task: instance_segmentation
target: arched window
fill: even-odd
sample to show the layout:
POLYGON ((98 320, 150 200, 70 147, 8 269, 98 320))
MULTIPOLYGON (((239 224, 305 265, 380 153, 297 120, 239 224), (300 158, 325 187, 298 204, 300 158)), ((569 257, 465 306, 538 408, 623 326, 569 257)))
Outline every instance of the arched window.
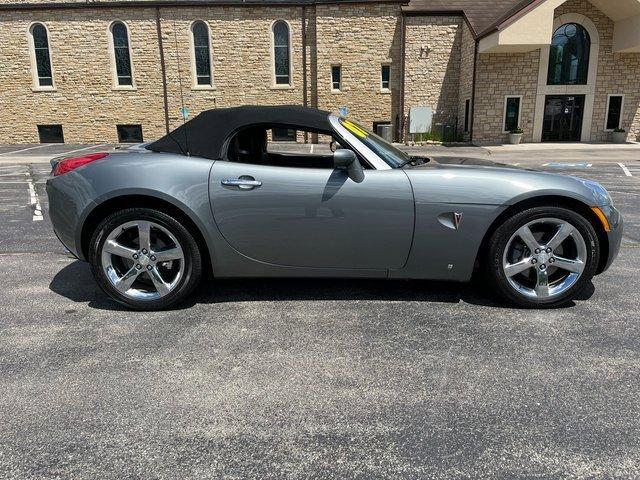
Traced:
POLYGON ((589 34, 583 26, 575 23, 568 23, 559 27, 554 33, 551 44, 549 58, 547 82, 548 85, 586 85, 588 77, 589 61, 591 42, 589 34))
POLYGON ((33 25, 30 30, 31 32, 37 77, 37 85, 40 87, 53 87, 53 79, 47 28, 43 25, 38 23, 33 25))
POLYGON ((273 25, 273 39, 275 82, 278 85, 291 85, 290 66, 290 34, 288 24, 282 20, 278 20, 273 25))
POLYGON ((196 85, 212 85, 211 57, 210 46, 210 38, 209 27, 203 21, 198 21, 193 24, 192 28, 194 56, 195 81, 196 85))
POLYGON ((125 24, 121 22, 114 22, 111 26, 111 31, 113 43, 115 71, 118 86, 133 86, 133 81, 132 68, 131 61, 128 30, 125 24))

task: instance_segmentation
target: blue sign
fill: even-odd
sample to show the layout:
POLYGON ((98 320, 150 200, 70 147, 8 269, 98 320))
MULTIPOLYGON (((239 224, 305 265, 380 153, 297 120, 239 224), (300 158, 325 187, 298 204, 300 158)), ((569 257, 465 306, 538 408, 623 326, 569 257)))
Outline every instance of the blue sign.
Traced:
POLYGON ((345 117, 347 116, 349 111, 348 108, 349 107, 344 106, 342 107, 340 107, 339 110, 340 116, 345 117))
POLYGON ((186 107, 184 107, 180 109, 180 115, 185 121, 189 116, 190 112, 188 108, 186 107))

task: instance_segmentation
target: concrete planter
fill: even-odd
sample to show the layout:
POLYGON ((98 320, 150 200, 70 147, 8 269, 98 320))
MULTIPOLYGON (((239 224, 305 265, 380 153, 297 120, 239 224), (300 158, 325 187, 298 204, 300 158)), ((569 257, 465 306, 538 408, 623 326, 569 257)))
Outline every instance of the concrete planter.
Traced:
POLYGON ((522 133, 510 133, 509 136, 509 143, 513 145, 519 145, 521 142, 523 135, 522 133))
POLYGON ((627 132, 626 131, 624 132, 612 132, 612 139, 613 143, 617 144, 621 144, 626 143, 627 136, 627 132))

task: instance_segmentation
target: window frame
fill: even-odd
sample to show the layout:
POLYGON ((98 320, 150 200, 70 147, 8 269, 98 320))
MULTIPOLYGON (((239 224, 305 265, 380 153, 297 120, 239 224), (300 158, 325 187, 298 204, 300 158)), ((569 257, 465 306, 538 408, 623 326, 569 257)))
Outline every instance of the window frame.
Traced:
POLYGON ((64 129, 63 124, 37 124, 36 126, 38 133, 39 140, 40 144, 65 144, 64 133, 64 129), (60 140, 62 141, 56 142, 43 142, 42 140, 43 134, 43 130, 47 128, 52 128, 60 127, 60 140))
POLYGON ((523 95, 505 95, 504 100, 503 112, 502 121, 502 126, 503 134, 507 134, 511 131, 506 129, 507 113, 507 107, 509 99, 518 98, 518 104, 517 127, 515 128, 521 127, 520 123, 522 114, 522 103, 523 95))
POLYGON ((607 97, 604 122, 604 132, 613 132, 616 128, 620 129, 623 121, 624 110, 625 94, 608 94, 607 97), (608 128, 610 103, 612 97, 621 97, 620 115, 619 116, 618 126, 612 129, 608 128))
POLYGON ((27 31, 30 55, 32 82, 32 91, 56 91, 57 89, 55 77, 55 72, 53 64, 51 46, 51 37, 50 32, 46 24, 42 22, 32 22, 28 27, 27 31), (49 59, 49 67, 51 71, 51 85, 40 85, 40 76, 38 70, 35 42, 33 35, 33 29, 37 26, 41 26, 45 29, 47 36, 47 44, 49 59))
POLYGON ((273 21, 270 28, 271 42, 271 62, 272 82, 271 89, 290 89, 294 88, 293 81, 293 59, 292 36, 292 31, 290 23, 286 20, 280 18, 273 21), (275 29, 276 25, 281 22, 286 25, 288 34, 288 83, 277 83, 276 64, 276 58, 275 29))
POLYGON ((111 22, 108 28, 109 50, 111 62, 112 84, 112 90, 137 90, 136 78, 132 51, 131 32, 129 25, 125 21, 117 19, 111 22), (128 50, 129 59, 131 74, 131 85, 124 85, 120 84, 120 78, 117 71, 117 64, 115 42, 113 31, 113 27, 117 24, 122 24, 125 28, 127 34, 128 50))
POLYGON ((211 28, 208 22, 199 19, 192 22, 189 29, 189 34, 191 50, 191 60, 192 82, 192 90, 215 90, 214 72, 213 65, 213 52, 211 28), (209 56, 209 70, 210 84, 198 84, 198 77, 194 28, 197 24, 202 24, 207 28, 207 32, 209 56))
POLYGON ((118 136, 118 144, 126 145, 130 145, 135 144, 144 143, 144 139, 143 126, 142 124, 116 124, 116 132, 118 136), (126 142, 123 139, 122 131, 127 128, 131 128, 131 127, 135 128, 139 128, 140 134, 140 141, 126 142))
POLYGON ((342 91, 342 65, 340 64, 331 64, 331 91, 334 93, 338 93, 342 91), (334 67, 339 69, 338 88, 335 88, 334 84, 335 82, 333 76, 333 71, 334 67))
POLYGON ((389 62, 384 62, 380 64, 380 91, 383 93, 390 93, 391 91, 391 63, 389 62), (383 71, 385 67, 389 69, 389 78, 387 83, 388 83, 387 87, 384 87, 383 72, 383 71))
MULTIPOLYGON (((593 46, 593 40, 587 28, 579 22, 565 22, 553 30, 550 46, 549 57, 547 64, 547 77, 546 82, 547 86, 584 86, 589 85, 590 70, 592 57, 591 56, 591 50, 593 46), (581 69, 578 69, 577 74, 577 80, 575 83, 567 82, 551 82, 552 67, 551 63, 553 59, 554 39, 559 35, 558 31, 570 25, 573 25, 584 33, 587 43, 586 58, 581 59, 586 61, 586 65, 580 65, 581 69), (581 72, 584 76, 584 83, 580 77, 581 72)), ((560 63, 561 67, 564 67, 564 63, 560 63)), ((559 63, 554 63, 555 67, 559 63)))

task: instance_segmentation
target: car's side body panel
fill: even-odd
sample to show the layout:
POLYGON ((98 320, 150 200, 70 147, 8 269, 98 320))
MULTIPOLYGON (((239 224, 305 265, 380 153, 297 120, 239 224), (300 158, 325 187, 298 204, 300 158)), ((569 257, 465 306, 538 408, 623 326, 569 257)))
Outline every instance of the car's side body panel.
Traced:
MULTIPOLYGON (((345 170, 333 169, 281 167, 217 161, 212 168, 210 187, 211 204, 217 227, 228 244, 239 253, 260 263, 284 267, 301 267, 343 269, 363 269, 384 270, 404 266, 408 257, 414 228, 414 203, 411 185, 402 170, 367 170, 363 180, 357 183, 350 179, 345 170), (259 187, 242 188, 222 184, 229 179, 250 178, 261 183, 259 187)), ((235 268, 218 267, 224 274, 233 275, 235 268)))

